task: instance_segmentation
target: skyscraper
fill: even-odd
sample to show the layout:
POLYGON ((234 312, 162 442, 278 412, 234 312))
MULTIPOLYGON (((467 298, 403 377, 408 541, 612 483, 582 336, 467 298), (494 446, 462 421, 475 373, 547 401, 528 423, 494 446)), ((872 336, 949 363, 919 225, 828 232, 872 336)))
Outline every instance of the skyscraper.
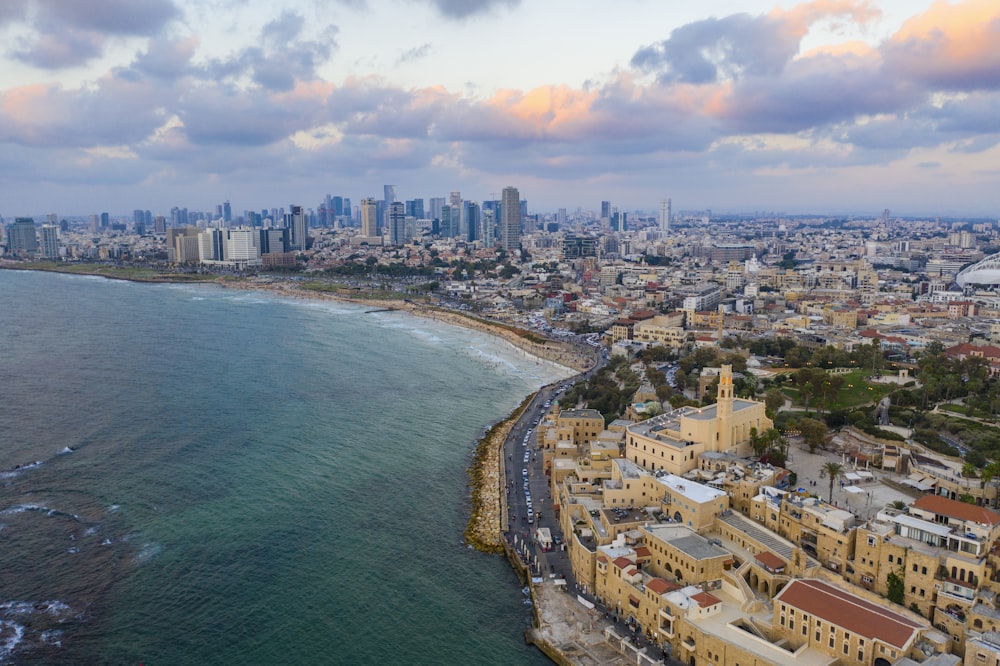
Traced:
POLYGON ((395 201, 389 204, 388 221, 389 238, 390 245, 400 246, 406 244, 406 224, 405 205, 401 202, 395 201))
POLYGON ((41 227, 41 233, 40 254, 43 259, 55 259, 59 257, 59 230, 58 226, 51 224, 46 224, 41 227))
POLYGON ((364 237, 373 238, 379 235, 378 230, 378 210, 377 201, 371 197, 362 199, 360 208, 361 220, 361 235, 364 237))
POLYGON ((521 248, 521 215, 520 196, 517 188, 510 186, 503 188, 501 200, 501 248, 510 253, 521 248))
POLYGON ((454 236, 456 232, 457 212, 453 212, 453 209, 451 205, 446 204, 441 206, 440 215, 440 220, 439 231, 441 237, 446 238, 454 236))
POLYGON ((487 208, 484 207, 482 214, 482 240, 484 248, 491 248, 495 246, 495 211, 493 207, 487 208))
POLYGON ((290 205, 291 212, 290 237, 290 250, 303 251, 307 249, 307 224, 305 211, 303 207, 299 205, 290 205))
POLYGON ((611 205, 610 201, 601 201, 601 214, 600 216, 602 220, 610 220, 611 216, 611 205))
POLYGON ((7 251, 11 254, 19 256, 33 255, 38 249, 36 230, 33 218, 16 218, 14 223, 7 226, 7 251))
POLYGON ((475 201, 465 201, 463 208, 464 208, 463 217, 466 227, 464 239, 471 242, 479 239, 481 235, 480 224, 480 207, 475 201))
POLYGON ((666 235, 669 231, 671 216, 671 208, 672 204, 671 199, 668 198, 661 201, 660 224, 660 230, 662 234, 666 235))

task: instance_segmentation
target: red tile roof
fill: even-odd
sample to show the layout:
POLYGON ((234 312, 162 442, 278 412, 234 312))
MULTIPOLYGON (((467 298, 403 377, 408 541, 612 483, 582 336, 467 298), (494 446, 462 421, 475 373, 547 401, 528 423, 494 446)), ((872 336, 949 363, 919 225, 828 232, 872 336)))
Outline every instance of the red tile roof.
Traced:
POLYGON ((795 579, 783 588, 775 598, 775 613, 779 612, 779 602, 866 638, 883 641, 899 648, 905 648, 925 626, 875 603, 867 601, 844 590, 821 581, 795 579))
POLYGON ((647 583, 646 588, 658 595, 662 595, 675 590, 680 589, 680 585, 665 580, 661 578, 653 578, 647 583))
POLYGON ((697 603, 700 607, 704 608, 721 603, 721 600, 708 592, 701 592, 691 596, 691 599, 697 603))
POLYGON ((784 561, 776 555, 768 551, 764 551, 755 555, 755 559, 771 571, 780 571, 787 565, 784 561))
POLYGON ((1000 522, 1000 515, 986 508, 936 495, 924 495, 914 502, 913 506, 922 510, 965 521, 988 525, 994 525, 1000 522))
POLYGON ((633 566, 635 563, 627 557, 622 556, 617 558, 612 561, 619 569, 623 569, 628 566, 633 566))
POLYGON ((644 546, 637 546, 634 548, 636 555, 637 559, 643 559, 651 557, 651 553, 648 547, 644 546))

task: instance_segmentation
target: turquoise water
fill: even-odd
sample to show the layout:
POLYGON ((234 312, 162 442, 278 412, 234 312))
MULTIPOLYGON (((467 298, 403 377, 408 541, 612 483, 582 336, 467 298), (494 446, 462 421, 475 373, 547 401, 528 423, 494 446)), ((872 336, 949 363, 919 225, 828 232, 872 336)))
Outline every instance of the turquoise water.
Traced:
POLYGON ((221 664, 411 663, 459 664, 480 663, 541 664, 547 661, 522 639, 530 618, 515 577, 503 559, 471 552, 461 543, 468 502, 466 471, 477 436, 536 387, 561 373, 485 335, 393 312, 372 313, 354 305, 298 300, 208 286, 140 284, 43 273, 0 271, 0 570, 0 663, 221 664))

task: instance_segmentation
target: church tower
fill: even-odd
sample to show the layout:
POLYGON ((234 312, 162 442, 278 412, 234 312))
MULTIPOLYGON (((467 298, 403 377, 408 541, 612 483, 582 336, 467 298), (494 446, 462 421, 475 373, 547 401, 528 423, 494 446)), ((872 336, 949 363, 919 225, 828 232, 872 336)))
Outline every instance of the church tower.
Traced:
POLYGON ((733 430, 732 419, 734 399, 734 389, 731 365, 722 365, 719 380, 716 412, 718 433, 717 437, 718 445, 717 451, 726 452, 733 446, 733 430))

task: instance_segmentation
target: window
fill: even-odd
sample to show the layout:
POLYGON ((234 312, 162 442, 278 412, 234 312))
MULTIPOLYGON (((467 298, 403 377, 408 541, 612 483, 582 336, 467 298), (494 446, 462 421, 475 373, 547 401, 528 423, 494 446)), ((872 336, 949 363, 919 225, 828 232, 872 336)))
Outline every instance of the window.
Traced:
POLYGON ((843 654, 845 655, 849 654, 849 643, 844 642, 843 647, 843 654))
POLYGON ((927 568, 926 566, 923 566, 921 572, 924 576, 925 575, 928 573, 927 568))
POLYGON ((821 633, 819 629, 816 629, 815 633, 815 637, 814 640, 818 643, 821 639, 821 633))
POLYGON ((874 536, 868 536, 867 539, 867 545, 873 548, 876 544, 876 540, 874 536))
POLYGON ((834 648, 835 638, 834 640, 834 636, 831 632, 831 634, 829 638, 829 646, 831 649, 834 648))
POLYGON ((803 623, 801 632, 802 636, 806 636, 808 627, 807 624, 803 623))

